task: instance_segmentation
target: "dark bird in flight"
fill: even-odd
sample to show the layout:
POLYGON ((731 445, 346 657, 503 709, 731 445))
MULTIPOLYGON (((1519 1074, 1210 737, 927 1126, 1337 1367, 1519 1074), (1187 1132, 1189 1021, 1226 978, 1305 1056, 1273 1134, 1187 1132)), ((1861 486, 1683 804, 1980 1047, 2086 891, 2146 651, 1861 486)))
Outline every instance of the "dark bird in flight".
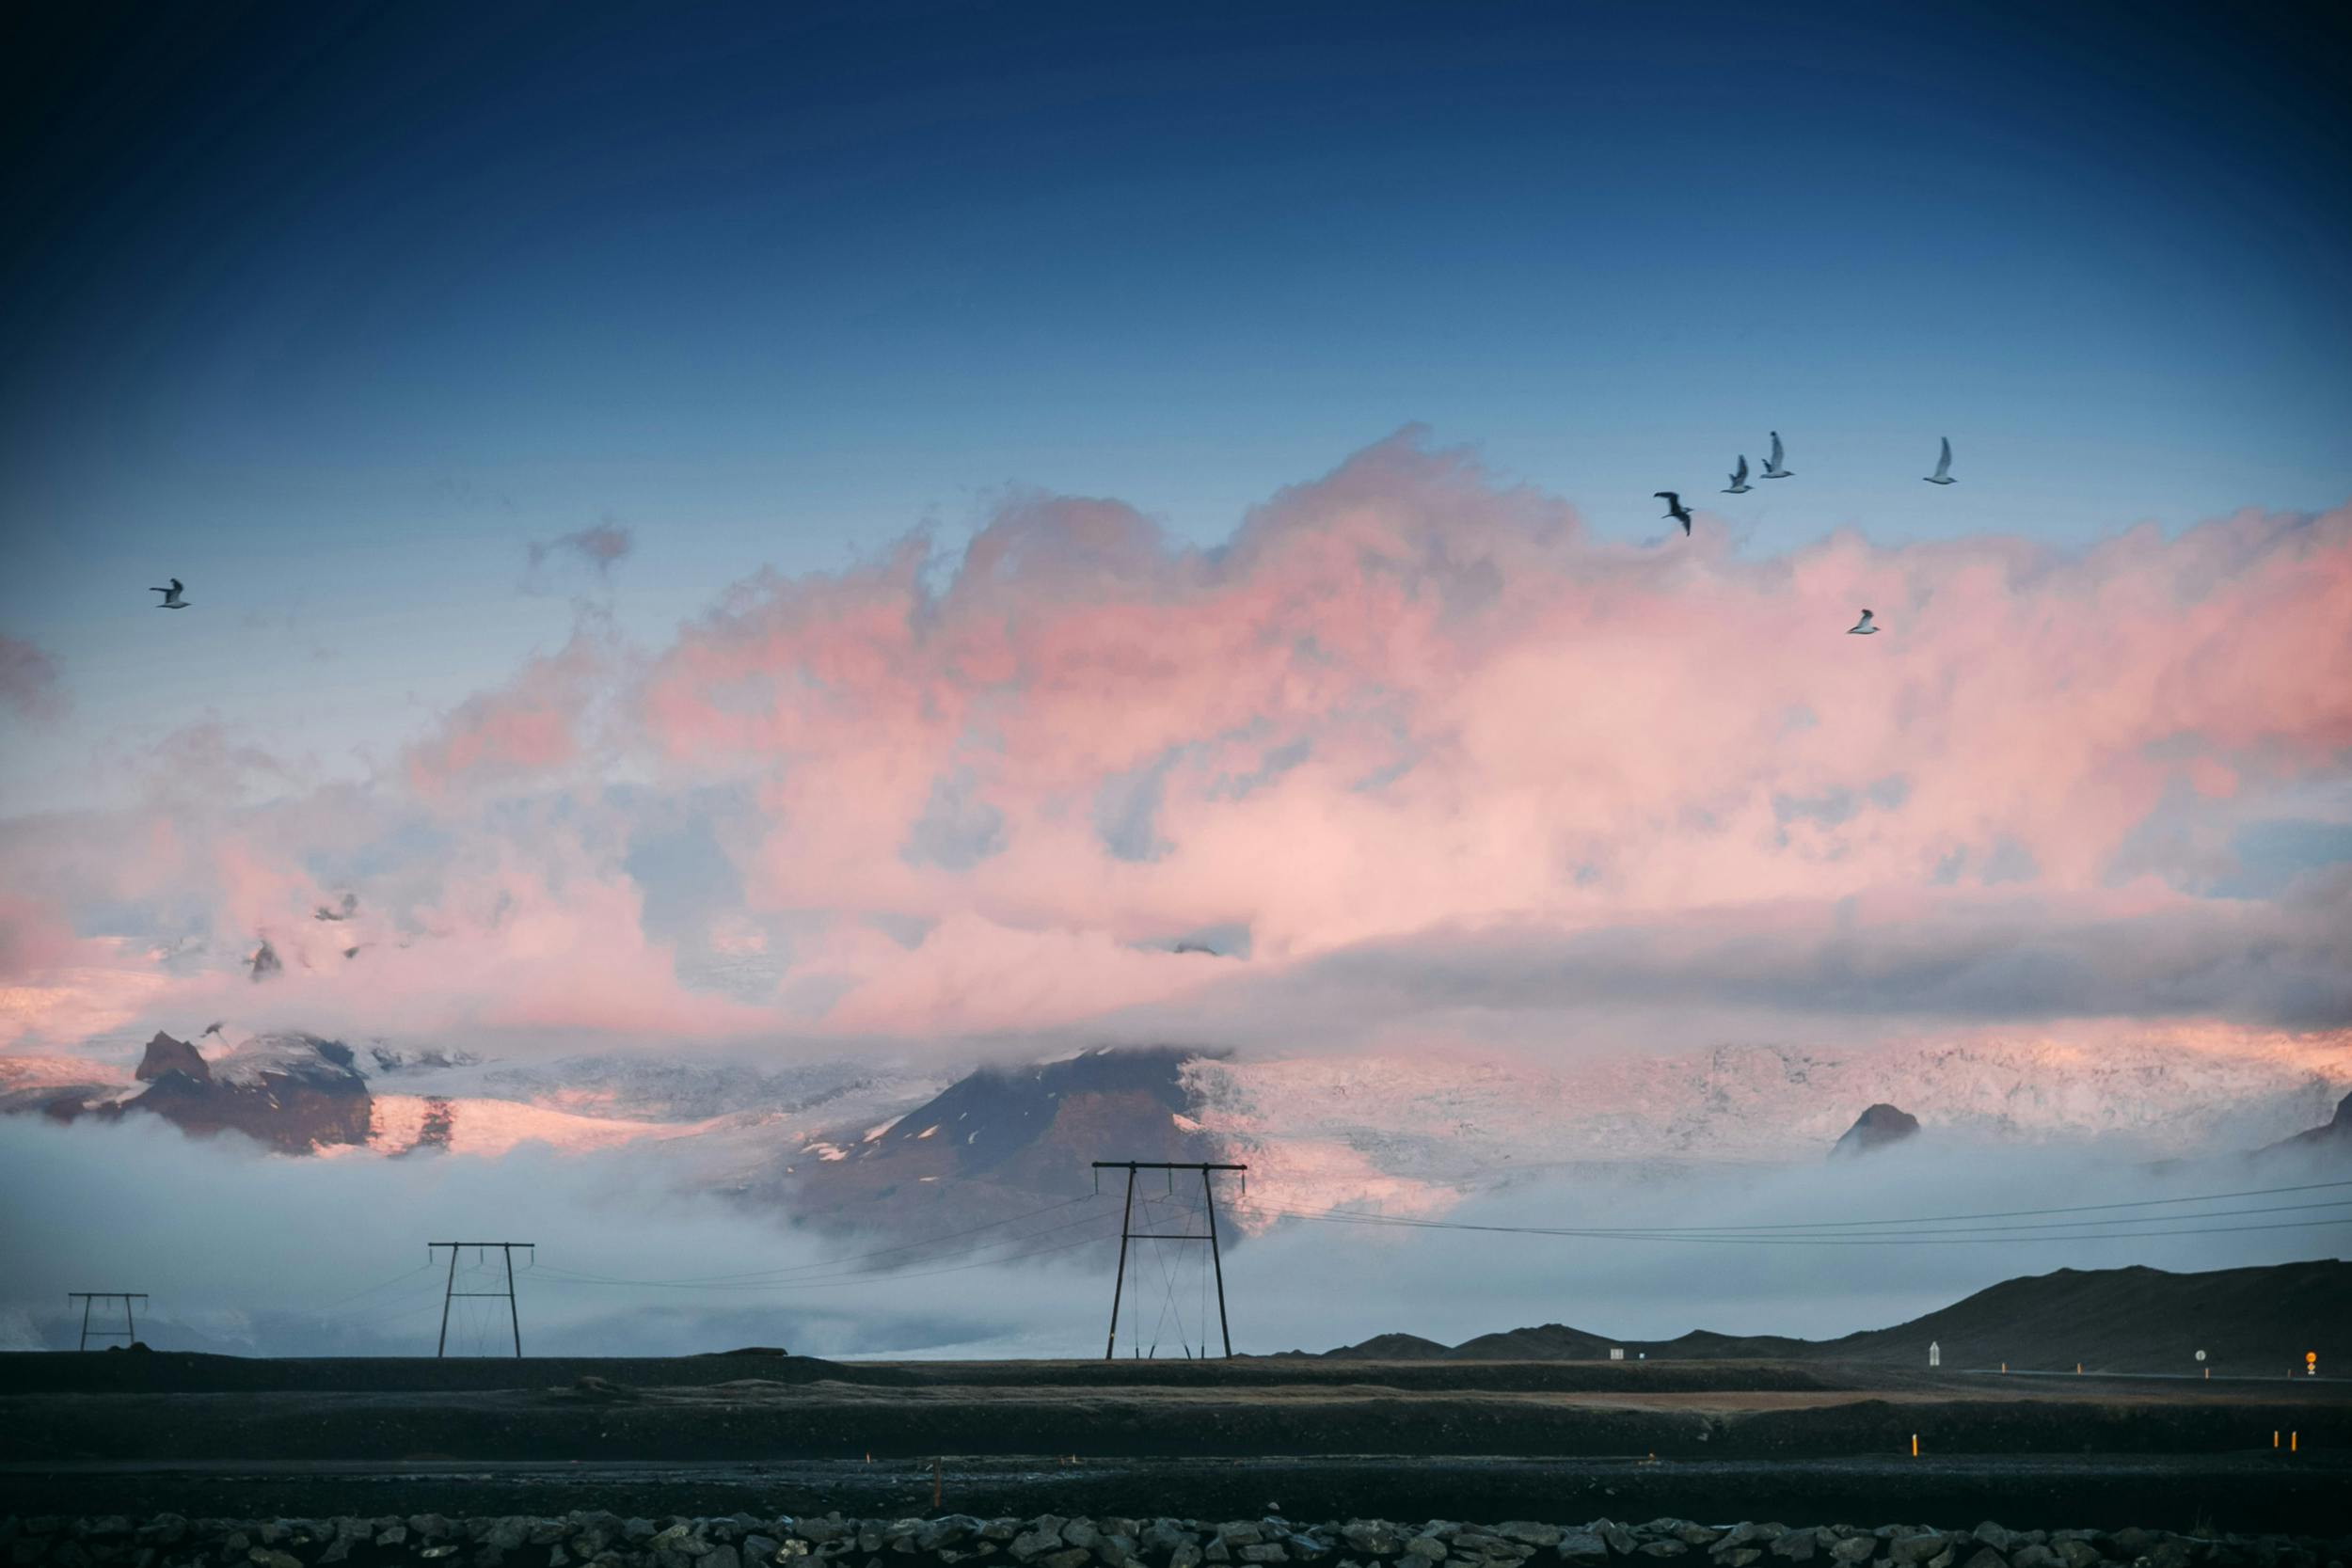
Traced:
POLYGON ((1849 629, 1848 635, 1874 635, 1879 629, 1874 624, 1873 612, 1866 608, 1861 610, 1859 619, 1856 625, 1849 629))
POLYGON ((165 594, 164 598, 154 608, 176 610, 188 607, 182 595, 183 585, 180 578, 172 578, 168 587, 151 587, 151 591, 165 594))
POLYGON ((1736 470, 1730 474, 1730 485, 1722 493, 1734 494, 1748 493, 1752 487, 1748 483, 1749 468, 1744 454, 1740 454, 1736 470))
POLYGON ((1783 467, 1784 448, 1779 435, 1775 431, 1770 433, 1771 447, 1766 465, 1760 477, 1767 479, 1779 479, 1792 476, 1792 471, 1783 467))
POLYGON ((1952 458, 1949 437, 1943 437, 1941 445, 1941 454, 1934 473, 1931 476, 1926 476, 1924 482, 1947 486, 1958 482, 1948 475, 1952 458))
POLYGON ((1677 492, 1655 492, 1655 497, 1667 500, 1669 510, 1665 515, 1680 522, 1687 537, 1692 529, 1692 515, 1688 509, 1682 504, 1677 492))

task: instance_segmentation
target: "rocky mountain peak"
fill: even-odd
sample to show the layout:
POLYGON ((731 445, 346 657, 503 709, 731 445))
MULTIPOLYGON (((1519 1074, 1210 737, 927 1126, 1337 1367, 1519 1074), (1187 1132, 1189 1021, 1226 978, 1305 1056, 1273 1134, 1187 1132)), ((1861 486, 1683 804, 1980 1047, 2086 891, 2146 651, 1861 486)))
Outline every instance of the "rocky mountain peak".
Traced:
POLYGON ((191 1044, 159 1030, 149 1042, 135 1075, 138 1081, 151 1082, 171 1072, 178 1072, 197 1083, 210 1083, 210 1069, 203 1055, 191 1044))
POLYGON ((1921 1126, 1915 1117, 1889 1103, 1881 1102, 1870 1105, 1837 1141, 1831 1151, 1833 1158, 1858 1156, 1900 1141, 1918 1132, 1921 1126))

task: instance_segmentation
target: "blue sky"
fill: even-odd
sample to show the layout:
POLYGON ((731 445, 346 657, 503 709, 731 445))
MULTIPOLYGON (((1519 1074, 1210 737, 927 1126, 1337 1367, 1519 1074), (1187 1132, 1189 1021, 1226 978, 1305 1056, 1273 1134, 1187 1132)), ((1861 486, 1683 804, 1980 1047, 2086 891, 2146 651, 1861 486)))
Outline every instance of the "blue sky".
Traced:
POLYGON ((576 593, 609 599, 627 632, 655 639, 752 571, 837 568, 925 521, 956 537, 1014 485, 1120 498, 1202 543, 1230 534, 1247 509, 1409 422, 1573 503, 1605 535, 1657 537, 1656 488, 1703 496, 1762 554, 1851 525, 1882 541, 1999 531, 2076 545, 2146 518, 2174 529, 2242 507, 2320 510, 2352 496, 2352 118, 2329 97, 2344 41, 2289 8, 2255 24, 2174 7, 1236 6, 1232 7, 252 8, 168 20, 41 22, 12 67, 0 258, 0 627, 51 658, 71 710, 8 769, 0 805, 51 804, 88 789, 80 763, 204 712, 345 768, 568 634, 576 593), (525 546, 609 519, 631 529, 637 549, 609 574, 528 572, 525 546), (1768 427, 1785 432, 1803 491, 1715 497, 1737 452, 1757 461, 1768 427), (183 577, 204 629, 149 610, 145 585, 183 577), (1946 493, 1917 483, 1948 433, 1964 483, 1946 493))

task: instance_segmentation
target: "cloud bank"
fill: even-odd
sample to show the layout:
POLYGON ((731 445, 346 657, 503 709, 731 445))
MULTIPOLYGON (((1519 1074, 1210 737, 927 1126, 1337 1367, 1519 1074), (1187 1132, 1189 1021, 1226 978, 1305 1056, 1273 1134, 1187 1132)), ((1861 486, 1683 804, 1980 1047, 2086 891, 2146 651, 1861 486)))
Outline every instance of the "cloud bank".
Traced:
MULTIPOLYGON (((2325 677, 2352 659, 2352 513, 2231 515, 2169 537, 2148 526, 2065 553, 1988 530, 1889 548, 1842 530, 1790 554, 1752 556, 1721 519, 1639 544, 1594 536, 1567 502, 1494 478, 1407 430, 1267 500, 1216 547, 1187 546, 1120 501, 1030 493, 1008 499, 960 552, 921 532, 848 572, 743 580, 663 646, 635 646, 588 609, 573 640, 388 749, 402 759, 366 786, 308 787, 256 737, 218 737, 157 756, 148 806, 127 816, 0 824, 10 955, 19 997, 73 988, 81 1027, 109 985, 121 1028, 234 1006, 314 1029, 748 1040, 1143 1037, 1340 1049, 1372 1034, 1507 1039, 1523 1047, 1994 1019, 2182 1018, 2329 1032, 2351 1027, 2352 684, 2325 677), (264 987, 225 960, 266 933, 289 965, 264 987), (59 944, 104 939, 111 955, 60 978, 59 944), (362 900, 350 926, 307 919, 346 889, 362 900), (1867 604, 1884 634, 1843 635, 1867 604)), ((594 529, 548 546, 607 566, 629 543, 594 529)))

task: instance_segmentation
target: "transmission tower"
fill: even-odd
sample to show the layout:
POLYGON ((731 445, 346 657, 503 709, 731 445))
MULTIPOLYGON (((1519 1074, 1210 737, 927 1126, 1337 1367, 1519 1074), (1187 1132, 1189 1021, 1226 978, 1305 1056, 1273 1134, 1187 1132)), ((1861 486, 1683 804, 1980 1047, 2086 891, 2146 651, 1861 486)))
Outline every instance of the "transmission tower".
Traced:
POLYGON ((1094 1170, 1120 1169, 1128 1173, 1119 1261, 1105 1359, 1114 1359, 1120 1310, 1131 1241, 1206 1242, 1209 1246, 1215 1274, 1219 1323, 1227 1359, 1232 1355, 1221 1269, 1221 1250, 1216 1227, 1211 1173, 1217 1171, 1247 1172, 1248 1165, 1235 1164, 1093 1161, 1094 1170), (1174 1171, 1198 1171, 1202 1180, 1207 1220, 1206 1233, 1161 1234, 1133 1232, 1136 1173, 1151 1169, 1169 1171, 1171 1185, 1174 1171))
POLYGON ((436 1357, 445 1357, 451 1304, 454 1299, 467 1298, 505 1299, 509 1307, 516 1358, 520 1358, 519 1317, 516 1300, 512 1251, 518 1247, 535 1254, 534 1244, 530 1243, 465 1241, 428 1243, 428 1259, 437 1250, 446 1247, 451 1251, 450 1269, 445 1290, 444 1309, 436 1357), (460 1250, 467 1247, 478 1249, 478 1262, 486 1260, 486 1251, 495 1247, 502 1252, 505 1274, 505 1290, 458 1292, 454 1291, 454 1276, 460 1250))
POLYGON ((149 1299, 146 1293, 114 1291, 104 1292, 69 1291, 69 1300, 80 1299, 84 1305, 79 1351, 87 1351, 89 1338, 121 1338, 126 1346, 136 1342, 133 1303, 149 1299), (95 1301, 121 1301, 125 1314, 125 1329, 121 1331, 91 1327, 90 1313, 95 1301))

